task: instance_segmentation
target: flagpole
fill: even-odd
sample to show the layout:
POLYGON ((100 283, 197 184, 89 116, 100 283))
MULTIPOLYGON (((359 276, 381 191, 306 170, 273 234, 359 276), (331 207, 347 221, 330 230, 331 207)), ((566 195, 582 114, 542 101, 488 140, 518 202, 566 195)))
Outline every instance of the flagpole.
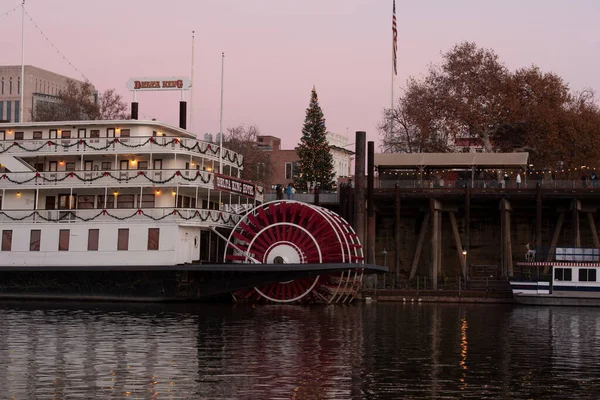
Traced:
POLYGON ((220 174, 223 174, 223 153, 222 149, 223 139, 223 131, 222 127, 223 119, 223 91, 224 69, 224 60, 225 56, 223 51, 222 55, 222 59, 221 82, 221 89, 220 112, 220 117, 219 140, 219 152, 220 156, 219 171, 220 174))
POLYGON ((395 0, 393 0, 393 6, 392 29, 392 52, 391 75, 391 100, 389 127, 389 134, 391 139, 393 132, 393 124, 394 102, 394 79, 397 72, 397 34, 396 15, 396 11, 395 0))
POLYGON ((194 88, 194 53, 195 31, 192 31, 192 47, 191 58, 192 56, 191 65, 191 78, 190 91, 191 89, 190 98, 190 110, 189 127, 189 131, 193 133, 192 127, 193 123, 193 110, 194 88))
MULTIPOLYGON (((24 20, 25 12, 24 8, 25 0, 23 0, 22 3, 22 56, 21 73, 20 92, 21 96, 19 113, 20 117, 19 121, 23 124, 24 96, 24 20)), ((11 116, 8 116, 9 121, 11 116)))

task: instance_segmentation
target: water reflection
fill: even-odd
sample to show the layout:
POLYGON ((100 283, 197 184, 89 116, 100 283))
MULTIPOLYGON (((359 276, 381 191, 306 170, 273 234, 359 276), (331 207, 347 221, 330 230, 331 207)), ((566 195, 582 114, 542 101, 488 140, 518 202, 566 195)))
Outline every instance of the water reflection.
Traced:
POLYGON ((199 304, 183 306, 96 305, 70 306, 61 304, 0 303, 0 398, 121 398, 224 399, 267 398, 310 399, 485 398, 568 398, 593 396, 600 386, 600 367, 595 363, 600 346, 600 314, 594 309, 515 307, 484 305, 386 304, 316 307, 275 306, 250 307, 199 304))

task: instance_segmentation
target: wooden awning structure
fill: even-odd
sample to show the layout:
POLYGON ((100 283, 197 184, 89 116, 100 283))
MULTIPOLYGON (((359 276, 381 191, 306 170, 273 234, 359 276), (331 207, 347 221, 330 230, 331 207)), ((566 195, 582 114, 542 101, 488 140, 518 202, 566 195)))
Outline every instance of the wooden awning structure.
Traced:
POLYGON ((405 169, 443 168, 447 169, 452 168, 510 168, 527 168, 529 152, 519 152, 517 153, 389 153, 375 154, 374 164, 377 169, 405 169))

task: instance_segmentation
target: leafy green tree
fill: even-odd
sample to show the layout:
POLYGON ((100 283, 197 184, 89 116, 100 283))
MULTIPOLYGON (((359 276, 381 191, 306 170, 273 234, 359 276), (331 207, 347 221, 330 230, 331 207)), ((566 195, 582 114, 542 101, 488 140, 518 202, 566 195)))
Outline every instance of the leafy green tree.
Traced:
POLYGON ((322 110, 319 104, 316 89, 313 87, 309 106, 306 111, 306 115, 302 132, 301 140, 297 149, 299 160, 298 176, 294 178, 296 187, 300 189, 307 189, 309 182, 313 187, 315 186, 322 190, 331 190, 333 183, 333 179, 335 175, 334 170, 333 159, 326 136, 325 118, 322 110))

